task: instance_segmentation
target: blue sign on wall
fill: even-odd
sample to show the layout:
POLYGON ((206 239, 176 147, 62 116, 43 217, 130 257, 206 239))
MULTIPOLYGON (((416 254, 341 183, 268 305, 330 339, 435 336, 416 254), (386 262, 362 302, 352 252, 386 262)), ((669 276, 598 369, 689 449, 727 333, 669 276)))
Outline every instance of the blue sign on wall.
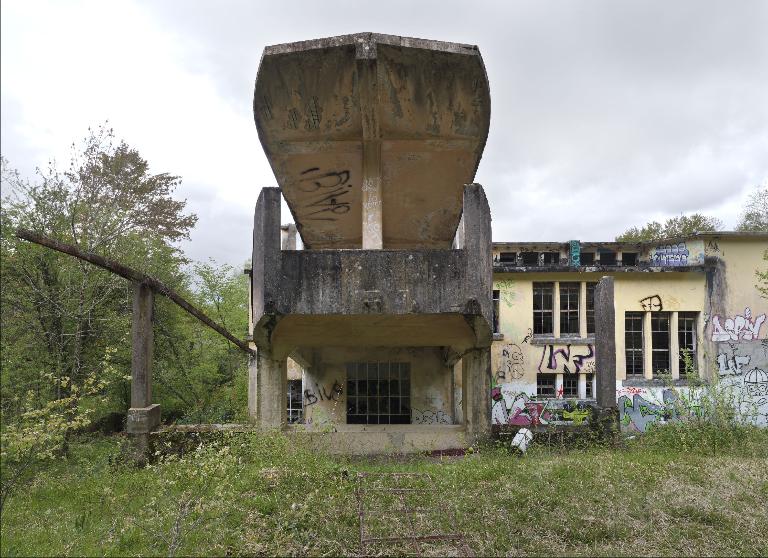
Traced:
POLYGON ((578 267, 581 265, 580 258, 580 240, 569 240, 570 254, 570 266, 574 267, 578 267))

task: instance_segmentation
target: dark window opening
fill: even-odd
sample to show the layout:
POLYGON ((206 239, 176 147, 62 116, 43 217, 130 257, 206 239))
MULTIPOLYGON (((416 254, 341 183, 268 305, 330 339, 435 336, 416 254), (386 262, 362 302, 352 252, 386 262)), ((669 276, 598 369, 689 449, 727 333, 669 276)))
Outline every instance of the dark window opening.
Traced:
POLYGON ((594 265, 595 257, 595 252, 581 252, 580 258, 580 262, 582 266, 590 266, 594 265))
POLYGON ((586 285, 586 317, 587 335, 595 335, 595 319, 594 296, 597 283, 593 282, 588 282, 586 285))
POLYGON ((524 266, 539 266, 539 252, 521 252, 522 262, 524 266))
POLYGON ((347 374, 347 424, 411 424, 410 391, 410 363, 350 363, 346 364, 347 374))
POLYGON ((629 252, 622 252, 622 266, 637 266, 637 253, 629 252))
POLYGON ((594 398, 594 374, 585 374, 585 378, 586 388, 585 394, 586 398, 594 398))
POLYGON ((625 312, 625 340, 626 374, 629 376, 641 376, 644 374, 643 353, 643 312, 625 312))
POLYGON ((499 322, 500 300, 500 290, 492 290, 493 298, 493 333, 499 333, 499 322))
POLYGON ((303 403, 302 380, 288 380, 287 389, 287 420, 289 424, 300 423, 303 421, 303 403))
POLYGON ((678 337, 680 354, 679 357, 679 372, 681 377, 690 374, 695 373, 697 368, 696 364, 697 360, 696 355, 696 313, 692 312, 680 312, 678 315, 678 337))
POLYGON ((499 262, 504 263, 517 264, 517 253, 513 252, 501 252, 499 255, 499 262))
POLYGON ((537 397, 546 398, 555 397, 555 375, 547 374, 537 374, 537 397))
POLYGON ((553 335, 553 297, 554 283, 548 282, 546 283, 533 283, 533 323, 534 321, 533 331, 534 335, 553 335))
POLYGON ((604 266, 613 266, 617 265, 617 254, 614 252, 600 252, 600 264, 604 266))
POLYGON ((578 398, 578 375, 574 374, 564 374, 563 379, 563 397, 578 398))
POLYGON ((670 372, 670 317, 668 312, 651 312, 651 326, 652 364, 652 370, 654 376, 670 372))
POLYGON ((560 256, 559 252, 542 252, 542 265, 558 265, 560 262, 560 256))
POLYGON ((560 304, 560 336, 579 336, 579 311, 580 283, 576 282, 559 282, 560 304))

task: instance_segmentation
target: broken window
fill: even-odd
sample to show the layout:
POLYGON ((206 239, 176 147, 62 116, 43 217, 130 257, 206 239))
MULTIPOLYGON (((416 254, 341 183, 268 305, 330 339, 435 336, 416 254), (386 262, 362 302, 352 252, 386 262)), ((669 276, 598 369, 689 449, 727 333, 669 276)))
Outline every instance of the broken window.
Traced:
POLYGON ((580 257, 580 262, 582 266, 590 266, 594 265, 595 257, 595 252, 581 252, 580 257))
POLYGON ((637 266, 637 253, 629 252, 622 252, 622 266, 637 266))
POLYGON ((517 252, 501 252, 499 255, 499 262, 504 263, 508 263, 514 265, 517 263, 517 252))
POLYGON ((410 363, 385 362, 383 363, 350 363, 346 364, 347 374, 347 424, 411 424, 410 389, 410 363))
POLYGON ((533 282, 533 331, 534 335, 553 335, 553 299, 554 283, 550 282, 540 283, 533 282))
POLYGON ((668 312, 651 312, 651 318, 652 370, 654 376, 670 372, 670 317, 668 312))
POLYGON ((600 264, 604 266, 613 266, 617 265, 617 256, 615 252, 609 251, 600 252, 600 264))
POLYGON ((680 354, 679 357, 679 371, 681 377, 685 375, 696 371, 696 312, 680 312, 678 315, 678 337, 680 354))
POLYGON ((625 312, 625 342, 626 372, 627 376, 634 375, 638 375, 642 376, 644 372, 643 357, 643 312, 625 312))
POLYGON ((560 306, 560 336, 579 336, 579 311, 580 283, 576 282, 559 282, 560 306))
POLYGON ((539 252, 522 252, 521 254, 522 260, 522 264, 525 266, 539 266, 539 252))
POLYGON ((594 296, 597 283, 595 282, 588 282, 586 285, 586 317, 587 335, 595 335, 595 319, 594 296))
POLYGON ((288 380, 287 391, 287 420, 289 424, 300 423, 303 421, 303 405, 302 380, 298 379, 299 380, 288 380))
POLYGON ((563 397, 569 398, 578 398, 578 379, 579 379, 577 374, 563 374, 563 397))
POLYGON ((537 397, 544 398, 548 398, 555 397, 555 382, 556 378, 555 375, 549 374, 537 374, 537 397))
POLYGON ((500 290, 492 290, 493 298, 493 333, 499 333, 499 322, 500 300, 500 290))
POLYGON ((560 256, 559 252, 542 252, 541 255, 542 260, 542 265, 558 265, 560 262, 560 256))

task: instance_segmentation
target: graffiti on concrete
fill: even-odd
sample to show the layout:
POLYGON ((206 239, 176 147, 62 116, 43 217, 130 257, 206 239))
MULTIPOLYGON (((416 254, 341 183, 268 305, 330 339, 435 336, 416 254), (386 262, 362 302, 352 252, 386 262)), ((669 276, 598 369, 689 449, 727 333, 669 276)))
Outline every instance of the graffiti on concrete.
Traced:
POLYGON ((763 427, 768 426, 768 374, 763 368, 753 367, 744 373, 742 377, 734 376, 728 376, 722 379, 723 384, 731 389, 731 394, 737 407, 739 419, 745 423, 763 427))
POLYGON ((666 245, 656 247, 652 252, 652 260, 654 265, 659 266, 668 266, 675 267, 688 265, 688 260, 689 252, 684 241, 683 243, 666 245))
POLYGON ((528 328, 528 330, 526 335, 524 338, 521 343, 524 344, 528 343, 532 337, 533 336, 532 329, 533 328, 528 328))
POLYGON ((452 422, 450 415, 440 410, 435 411, 431 410, 424 410, 412 409, 413 417, 413 424, 429 425, 446 424, 451 424, 452 422))
POLYGON ((311 389, 305 389, 304 392, 305 405, 310 406, 322 401, 331 401, 338 402, 343 392, 343 386, 336 380, 329 391, 324 385, 322 387, 315 383, 315 392, 311 389))
POLYGON ((658 295, 652 295, 642 299, 639 301, 643 310, 646 311, 651 311, 655 312, 663 310, 663 305, 661 297, 658 295))
POLYGON ((547 402, 532 401, 526 393, 515 392, 506 386, 498 386, 493 388, 491 393, 492 401, 492 424, 527 426, 546 425, 550 416, 546 408, 547 402))
POLYGON ((524 358, 523 353, 519 346, 515 344, 507 344, 502 347, 499 367, 496 373, 497 382, 505 380, 514 380, 522 378, 524 374, 524 358))
POLYGON ((588 407, 580 403, 579 403, 574 406, 570 404, 566 404, 561 412, 562 419, 566 421, 572 421, 574 425, 582 425, 588 418, 590 413, 588 407))
POLYGON ((766 314, 757 315, 753 320, 751 308, 746 307, 743 315, 738 315, 732 318, 728 318, 722 323, 720 316, 714 316, 712 320, 712 341, 720 342, 745 340, 746 341, 758 340, 761 328, 766 319, 766 314))
POLYGON ((549 372, 553 371, 557 373, 577 374, 581 372, 587 362, 594 358, 594 349, 592 344, 571 349, 573 347, 569 344, 564 348, 555 349, 553 345, 545 345, 542 351, 541 359, 538 368, 539 372, 549 372))
POLYGON ((620 415, 620 422, 623 428, 638 432, 646 432, 649 426, 677 421, 696 416, 701 416, 701 407, 699 396, 693 394, 689 389, 684 392, 666 388, 661 391, 661 398, 658 397, 658 389, 628 388, 623 388, 617 391, 619 396, 617 401, 620 415))
POLYGON ((496 287, 499 291, 500 301, 504 303, 504 305, 510 308, 513 306, 515 298, 515 288, 513 280, 499 280, 494 283, 496 287))
POLYGON ((302 171, 298 186, 301 191, 313 194, 308 203, 304 207, 309 211, 304 214, 304 218, 310 220, 335 221, 338 215, 347 213, 351 210, 350 200, 343 198, 351 193, 352 184, 349 184, 350 176, 350 170, 324 172, 318 167, 312 167, 302 171))
POLYGON ((751 362, 751 357, 748 355, 735 355, 737 354, 729 355, 721 351, 718 355, 717 360, 720 376, 737 375, 741 375, 743 367, 747 366, 751 362))

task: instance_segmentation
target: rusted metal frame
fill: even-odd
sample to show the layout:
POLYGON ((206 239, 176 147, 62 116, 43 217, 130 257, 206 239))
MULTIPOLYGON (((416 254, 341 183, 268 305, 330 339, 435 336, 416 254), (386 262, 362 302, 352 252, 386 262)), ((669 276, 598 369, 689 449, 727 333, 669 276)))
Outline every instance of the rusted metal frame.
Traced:
POLYGON ((223 327, 212 320, 199 309, 157 279, 117 262, 90 252, 86 252, 75 246, 67 244, 23 228, 18 228, 15 235, 22 239, 80 259, 107 270, 135 283, 146 285, 156 292, 168 298, 188 313, 230 341, 240 349, 250 355, 256 355, 255 351, 250 348, 247 343, 239 339, 223 327))

